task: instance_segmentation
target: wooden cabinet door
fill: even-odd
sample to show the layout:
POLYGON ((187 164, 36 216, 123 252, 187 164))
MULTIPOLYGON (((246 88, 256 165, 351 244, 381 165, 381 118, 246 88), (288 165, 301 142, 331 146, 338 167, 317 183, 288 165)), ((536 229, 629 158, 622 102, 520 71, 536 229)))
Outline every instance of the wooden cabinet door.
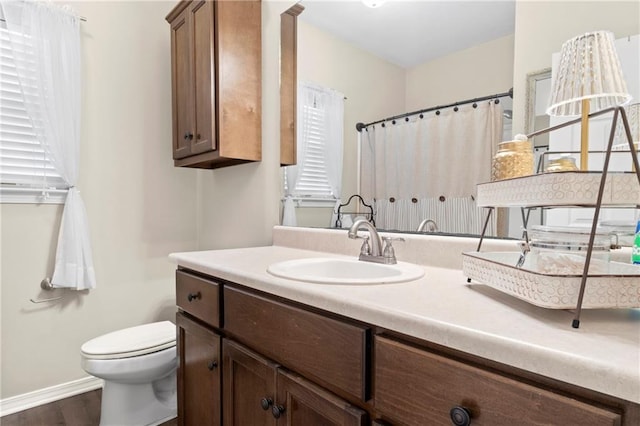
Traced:
POLYGON ((296 127, 297 93, 297 17, 305 9, 299 2, 281 14, 280 33, 280 145, 280 166, 293 165, 297 164, 296 127))
POLYGON ((220 336, 179 313, 175 316, 178 331, 177 342, 180 362, 178 369, 178 423, 182 426, 219 426, 221 421, 221 385, 220 362, 220 336))
POLYGON ((261 15, 262 5, 260 0, 244 0, 242 1, 216 1, 216 40, 217 68, 216 91, 218 97, 217 108, 217 131, 220 141, 218 145, 219 155, 224 158, 251 161, 260 161, 262 152, 262 44, 261 15))
POLYGON ((173 158, 175 166, 206 168, 225 167, 251 161, 260 161, 262 149, 262 123, 261 118, 262 98, 262 21, 260 0, 224 1, 198 0, 185 0, 178 3, 166 18, 171 25, 172 55, 173 158))
POLYGON ((275 399, 276 373, 276 365, 262 357, 234 342, 224 338, 223 343, 223 381, 224 385, 223 396, 223 426, 274 426, 276 421, 272 414, 272 407, 275 399))
POLYGON ((198 154, 216 149, 215 142, 215 116, 214 105, 216 105, 215 78, 216 61, 215 56, 215 41, 214 30, 215 26, 214 11, 217 2, 201 0, 193 3, 190 9, 193 41, 192 57, 193 71, 193 93, 195 104, 193 127, 193 136, 190 149, 192 154, 198 154))
POLYGON ((367 416, 366 412, 348 403, 342 399, 292 373, 279 369, 277 376, 277 396, 272 414, 278 416, 278 426, 362 426, 366 424, 367 416))
POLYGON ((171 23, 171 55, 172 77, 172 100, 173 122, 172 128, 173 150, 173 158, 177 159, 189 156, 191 152, 189 135, 193 133, 191 117, 193 111, 192 94, 193 87, 191 73, 191 59, 190 9, 186 8, 171 23))

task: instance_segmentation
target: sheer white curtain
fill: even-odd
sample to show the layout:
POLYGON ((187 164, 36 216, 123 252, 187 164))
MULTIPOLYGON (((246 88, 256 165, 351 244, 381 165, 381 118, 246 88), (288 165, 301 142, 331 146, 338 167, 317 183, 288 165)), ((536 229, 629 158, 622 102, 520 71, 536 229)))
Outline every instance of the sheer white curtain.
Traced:
POLYGON ((3 0, 1 4, 7 27, 10 33, 21 86, 24 93, 26 108, 37 136, 58 172, 69 186, 60 226, 52 284, 57 287, 65 287, 79 290, 95 288, 96 282, 89 238, 89 232, 84 203, 76 186, 79 172, 81 93, 81 67, 79 19, 71 9, 48 2, 27 0, 3 0), (28 62, 22 46, 33 49, 36 63, 28 62))
POLYGON ((297 165, 286 167, 286 176, 285 199, 283 211, 283 226, 296 226, 294 198, 316 197, 336 200, 336 209, 340 202, 342 179, 344 116, 344 95, 334 90, 306 82, 300 82, 298 86, 297 113, 297 165))
POLYGON ((475 206, 476 183, 491 181, 491 160, 502 137, 502 106, 491 101, 478 103, 475 108, 471 104, 459 106, 457 112, 452 108, 442 109, 439 114, 433 112, 412 116, 408 120, 402 119, 369 127, 363 131, 361 151, 361 194, 368 200, 376 200, 376 224, 384 229, 415 230, 422 219, 434 219, 442 232, 477 233, 481 231, 483 211, 475 206))

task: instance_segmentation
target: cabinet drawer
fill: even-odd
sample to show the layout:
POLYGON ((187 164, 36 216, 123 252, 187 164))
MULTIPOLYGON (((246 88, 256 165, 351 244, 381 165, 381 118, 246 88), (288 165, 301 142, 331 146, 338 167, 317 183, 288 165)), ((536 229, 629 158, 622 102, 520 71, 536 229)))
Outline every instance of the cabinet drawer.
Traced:
POLYGON ((349 324, 258 296, 241 290, 225 286, 224 291, 225 308, 224 313, 225 329, 241 342, 288 368, 295 371, 328 388, 341 390, 364 402, 368 397, 368 386, 366 378, 369 329, 349 324))
POLYGON ((375 341, 375 354, 374 403, 377 410, 394 423, 410 425, 451 425, 450 410, 457 406, 465 408, 469 411, 472 425, 619 425, 622 419, 619 414, 597 407, 527 384, 388 339, 376 336, 375 341))
POLYGON ((212 281, 204 279, 180 270, 176 271, 176 303, 180 309, 194 316, 212 326, 216 327, 220 327, 220 310, 219 299, 220 285, 212 281))

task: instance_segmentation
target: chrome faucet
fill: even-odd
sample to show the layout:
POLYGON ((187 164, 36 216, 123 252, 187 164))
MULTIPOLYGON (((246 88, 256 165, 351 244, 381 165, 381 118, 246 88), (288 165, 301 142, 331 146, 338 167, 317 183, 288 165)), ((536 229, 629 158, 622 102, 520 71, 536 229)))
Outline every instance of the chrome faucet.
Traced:
POLYGON ((417 229, 417 232, 437 232, 438 228, 434 220, 428 219, 424 219, 419 225, 417 229))
POLYGON ((374 226, 365 219, 360 219, 353 223, 348 232, 348 238, 353 239, 362 238, 364 241, 361 248, 359 260, 387 264, 396 264, 397 262, 392 244, 393 240, 404 241, 404 238, 381 237, 374 226), (361 227, 365 227, 369 232, 369 237, 359 237, 357 233, 361 227), (371 239, 371 245, 368 244, 371 239), (382 248, 384 241, 384 249, 382 248))

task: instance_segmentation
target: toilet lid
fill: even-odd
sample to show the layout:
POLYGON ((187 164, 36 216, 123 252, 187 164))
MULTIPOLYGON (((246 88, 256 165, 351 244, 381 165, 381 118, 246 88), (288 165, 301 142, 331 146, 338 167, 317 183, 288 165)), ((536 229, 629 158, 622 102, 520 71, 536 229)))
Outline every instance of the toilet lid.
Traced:
POLYGON ((106 334, 90 340, 83 344, 81 348, 81 352, 85 357, 95 359, 114 359, 138 356, 158 351, 175 346, 176 342, 176 327, 171 321, 163 321, 124 329, 106 334))

